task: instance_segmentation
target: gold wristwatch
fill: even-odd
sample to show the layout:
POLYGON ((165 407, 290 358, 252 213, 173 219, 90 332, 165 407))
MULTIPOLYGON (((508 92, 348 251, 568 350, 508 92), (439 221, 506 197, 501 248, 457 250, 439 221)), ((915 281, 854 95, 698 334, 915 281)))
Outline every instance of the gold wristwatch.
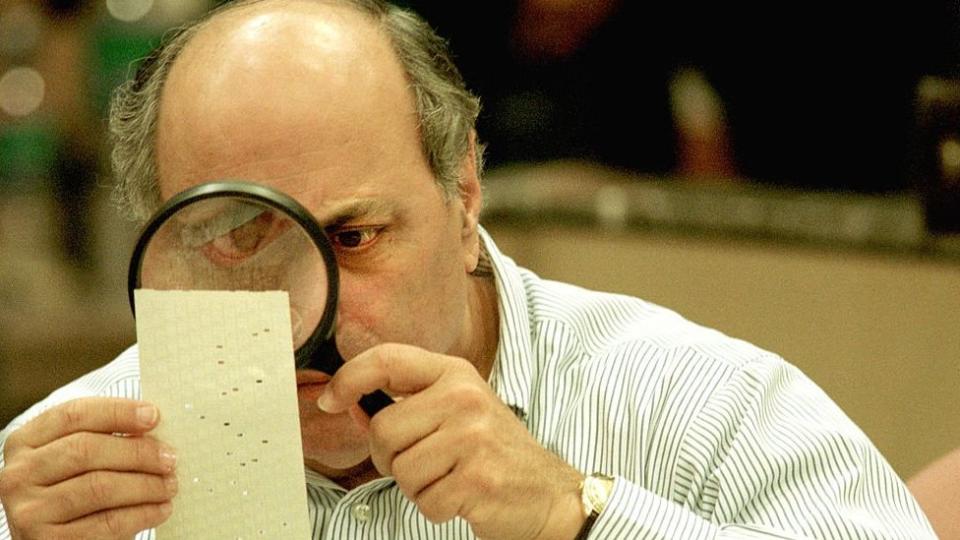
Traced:
POLYGON ((604 509, 613 490, 614 478, 598 473, 593 473, 584 479, 580 487, 583 510, 586 520, 577 535, 575 540, 585 540, 597 518, 604 509))

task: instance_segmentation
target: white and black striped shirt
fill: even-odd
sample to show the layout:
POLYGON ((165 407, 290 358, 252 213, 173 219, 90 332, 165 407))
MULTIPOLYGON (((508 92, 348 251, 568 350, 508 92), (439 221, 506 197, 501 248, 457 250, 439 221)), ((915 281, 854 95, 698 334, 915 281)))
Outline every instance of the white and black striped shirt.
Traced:
MULTIPOLYGON (((501 340, 490 383, 542 444, 584 473, 601 472, 616 477, 611 499, 592 530, 591 538, 936 538, 931 527, 907 489, 869 440, 817 386, 795 368, 773 354, 686 321, 673 312, 634 298, 590 291, 541 279, 502 255, 484 231, 485 261, 497 282, 501 320, 501 340)), ((308 470, 306 482, 314 538, 473 539, 468 524, 458 519, 436 526, 427 521, 387 477, 348 491, 308 470)), ((52 405, 77 397, 94 395, 139 398, 138 359, 135 346, 106 366, 60 389, 12 422, 0 435, 1 446, 7 434, 52 405)), ((9 540, 5 517, 0 506, 0 540, 9 540)), ((149 530, 137 538, 153 538, 149 530)))

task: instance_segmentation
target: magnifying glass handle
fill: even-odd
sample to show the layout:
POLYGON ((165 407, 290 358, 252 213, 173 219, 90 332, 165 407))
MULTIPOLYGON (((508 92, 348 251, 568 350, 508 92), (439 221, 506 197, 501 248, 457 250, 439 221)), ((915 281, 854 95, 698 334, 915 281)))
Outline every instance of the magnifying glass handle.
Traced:
POLYGON ((361 407, 367 414, 371 418, 378 412, 384 408, 394 403, 394 401, 385 393, 381 390, 377 390, 372 393, 365 395, 359 400, 359 404, 361 407))
MULTIPOLYGON (((335 344, 335 340, 331 338, 319 348, 312 360, 310 367, 317 369, 332 376, 345 363, 335 344)), ((367 414, 371 418, 382 409, 394 403, 394 401, 385 393, 381 390, 377 390, 369 394, 364 395, 359 402, 360 406, 367 414)))

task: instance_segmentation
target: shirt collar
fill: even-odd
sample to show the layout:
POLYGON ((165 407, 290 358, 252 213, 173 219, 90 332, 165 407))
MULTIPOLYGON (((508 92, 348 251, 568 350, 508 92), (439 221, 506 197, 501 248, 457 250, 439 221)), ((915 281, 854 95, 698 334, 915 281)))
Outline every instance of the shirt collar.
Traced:
MULTIPOLYGON (((327 477, 305 465, 304 467, 306 484, 314 487, 341 493, 343 494, 349 491, 327 477)), ((368 490, 377 490, 385 488, 395 484, 395 479, 391 476, 378 478, 364 484, 362 487, 368 490)))
POLYGON ((323 475, 306 466, 304 467, 306 483, 318 487, 336 491, 346 492, 346 489, 345 489, 323 475))
POLYGON ((489 382, 501 399, 525 420, 527 415, 531 392, 532 372, 534 364, 532 360, 531 326, 527 303, 526 290, 518 267, 514 261, 501 253, 488 233, 480 226, 479 233, 481 244, 481 256, 478 271, 492 271, 496 282, 499 316, 499 343, 489 382))

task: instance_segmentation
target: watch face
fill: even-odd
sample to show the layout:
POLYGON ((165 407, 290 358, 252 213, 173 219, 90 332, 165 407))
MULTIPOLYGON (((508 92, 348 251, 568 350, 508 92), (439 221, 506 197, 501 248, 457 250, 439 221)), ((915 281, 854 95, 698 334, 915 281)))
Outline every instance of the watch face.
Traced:
POLYGON ((604 509, 612 491, 614 482, 613 478, 597 474, 585 478, 582 493, 582 500, 584 507, 585 513, 589 514, 594 512, 599 513, 604 509))

